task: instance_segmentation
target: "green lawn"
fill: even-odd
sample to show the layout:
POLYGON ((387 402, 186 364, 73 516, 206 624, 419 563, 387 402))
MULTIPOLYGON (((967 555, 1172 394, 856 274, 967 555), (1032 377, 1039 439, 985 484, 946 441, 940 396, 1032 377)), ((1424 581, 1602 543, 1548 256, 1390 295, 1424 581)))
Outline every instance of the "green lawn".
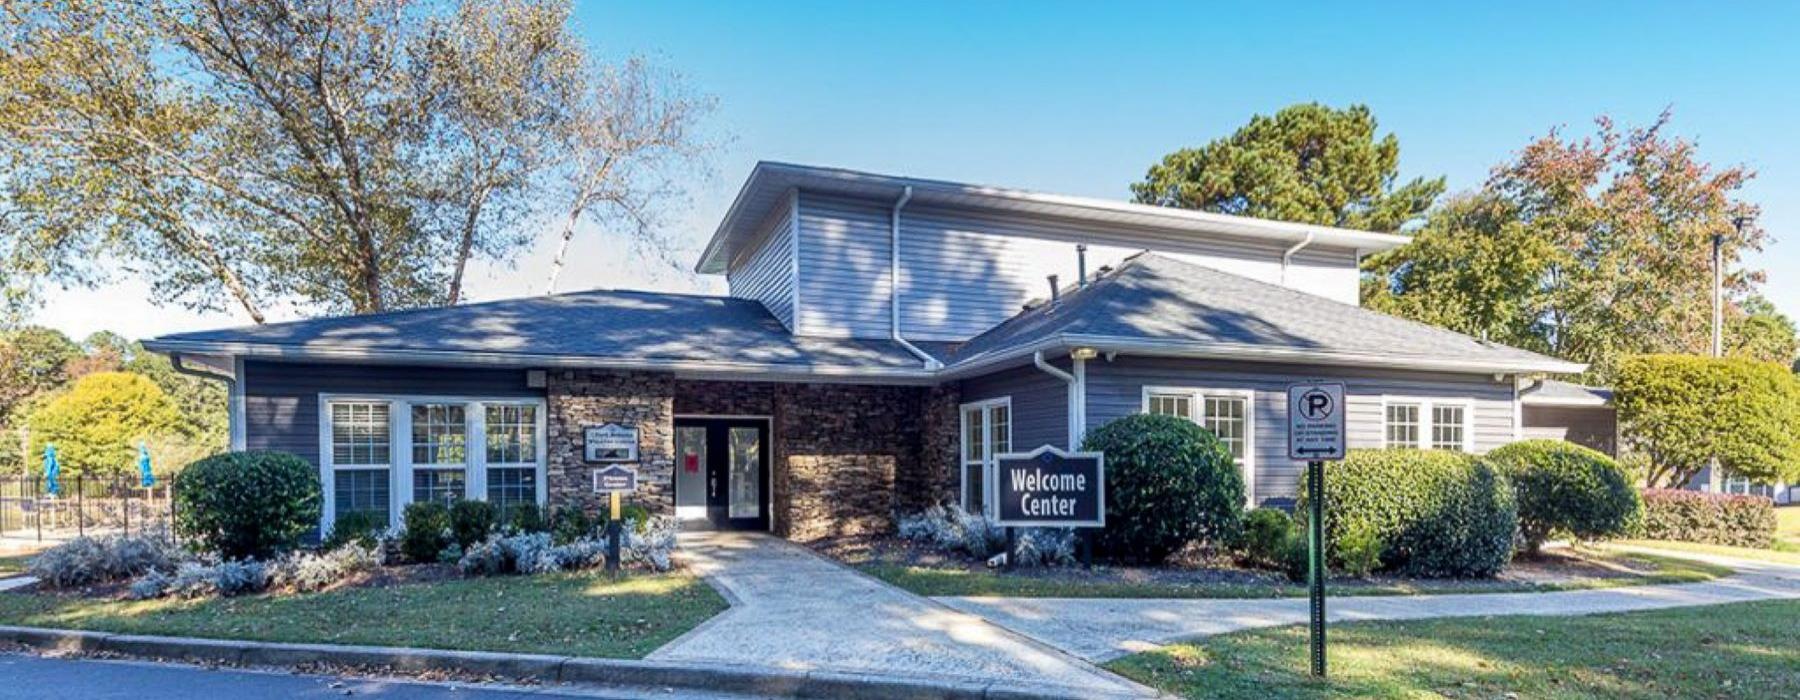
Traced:
MULTIPOLYGON (((1009 573, 958 568, 937 568, 886 563, 860 564, 859 569, 893 585, 924 596, 1059 597, 1064 598, 1238 598, 1305 597, 1305 585, 1282 583, 1179 583, 1155 581, 1096 580, 1039 573, 1009 573)), ((1623 552, 1586 552, 1589 557, 1645 569, 1642 575, 1613 578, 1589 577, 1548 584, 1503 580, 1488 581, 1424 580, 1398 581, 1390 579, 1373 582, 1349 581, 1334 582, 1328 587, 1332 596, 1352 596, 1571 590, 1704 581, 1733 573, 1725 567, 1671 557, 1623 552)))
POLYGON ((1778 525, 1775 546, 1776 550, 1795 553, 1800 553, 1800 505, 1791 505, 1777 509, 1778 525))
POLYGON ((0 577, 10 576, 24 571, 28 562, 34 555, 12 555, 10 556, 0 556, 0 577))
POLYGON ((262 596, 230 599, 127 601, 25 593, 0 593, 0 624, 231 639, 420 647, 624 658, 639 658, 727 608, 727 602, 698 578, 683 574, 645 575, 611 578, 603 573, 587 572, 538 576, 467 579, 376 588, 355 588, 308 595, 262 596))
POLYGON ((1800 565, 1800 551, 1779 551, 1771 549, 1759 549, 1709 544, 1660 540, 1620 540, 1617 544, 1668 550, 1672 552, 1685 552, 1733 557, 1752 560, 1789 564, 1800 565))
POLYGON ((1307 675, 1307 632, 1304 626, 1244 632, 1176 645, 1115 660, 1106 666, 1140 682, 1189 698, 1291 698, 1356 697, 1395 698, 1761 698, 1794 697, 1800 677, 1800 601, 1774 601, 1660 611, 1562 618, 1516 617, 1338 624, 1329 628, 1329 681, 1315 682, 1307 675))

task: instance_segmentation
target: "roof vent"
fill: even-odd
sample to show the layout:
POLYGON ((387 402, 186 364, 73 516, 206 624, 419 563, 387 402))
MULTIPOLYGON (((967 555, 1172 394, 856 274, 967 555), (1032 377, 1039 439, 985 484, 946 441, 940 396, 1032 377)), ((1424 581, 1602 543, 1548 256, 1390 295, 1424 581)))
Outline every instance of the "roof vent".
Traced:
POLYGON ((1087 249, 1086 244, 1077 244, 1076 248, 1078 261, 1077 260, 1078 288, 1085 288, 1088 282, 1087 275, 1086 255, 1087 249))
POLYGON ((1046 277, 1050 287, 1050 294, 1049 303, 1053 309, 1059 304, 1060 298, 1058 281, 1060 277, 1054 273, 1046 277))

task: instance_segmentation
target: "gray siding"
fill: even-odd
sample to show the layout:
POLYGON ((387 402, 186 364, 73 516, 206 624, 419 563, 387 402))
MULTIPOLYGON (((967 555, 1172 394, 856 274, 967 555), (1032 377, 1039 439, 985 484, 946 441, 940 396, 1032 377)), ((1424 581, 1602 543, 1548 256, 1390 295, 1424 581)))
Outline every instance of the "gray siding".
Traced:
POLYGON ((1616 440, 1617 432, 1615 411, 1608 407, 1526 406, 1522 408, 1523 424, 1523 436, 1527 439, 1547 439, 1564 440, 1595 449, 1610 455, 1616 455, 1616 440))
MULTIPOLYGON (((1047 444, 1065 448, 1068 438, 1067 405, 1068 390, 1065 383, 1033 366, 1024 366, 961 381, 961 400, 966 403, 1011 396, 1012 446, 1015 451, 1025 452, 1047 444)), ((1067 359, 1057 364, 1067 371, 1067 359)))
POLYGON ((733 260, 726 274, 729 292, 732 296, 760 301, 789 330, 795 328, 793 206, 778 207, 763 224, 755 241, 745 248, 737 259, 733 260))
POLYGON ((319 464, 319 394, 441 395, 445 396, 542 397, 545 392, 525 387, 525 370, 457 369, 365 365, 278 363, 251 361, 245 363, 244 404, 247 449, 290 452, 319 464))
POLYGON ((1383 396, 1429 399, 1466 399, 1473 404, 1473 445, 1476 452, 1484 452, 1514 440, 1514 388, 1510 381, 1495 382, 1488 376, 1405 372, 1326 367, 1121 357, 1111 363, 1098 359, 1087 364, 1087 410, 1090 429, 1122 416, 1142 412, 1144 387, 1155 386, 1253 391, 1255 494, 1257 501, 1293 497, 1305 463, 1290 461, 1286 455, 1286 388, 1289 383, 1307 380, 1341 381, 1346 384, 1348 409, 1347 433, 1351 448, 1379 448, 1385 442, 1383 396))
POLYGON ((873 338, 889 336, 890 208, 878 202, 823 196, 804 192, 800 193, 800 233, 798 265, 800 302, 795 330, 797 334, 873 338))
MULTIPOLYGON (((1346 303, 1357 304, 1357 252, 1314 246, 1298 253, 1284 276, 1280 262, 1285 246, 1278 243, 1222 240, 1132 228, 1098 229, 1089 224, 1019 213, 1003 214, 915 204, 901 214, 901 327, 908 339, 963 341, 1016 314, 1026 301, 1048 295, 1047 275, 1057 274, 1066 285, 1076 281, 1076 243, 1088 243, 1089 273, 1145 249, 1245 277, 1283 285, 1346 303)), ((799 193, 798 289, 800 299, 795 328, 801 334, 884 338, 889 332, 891 202, 803 192, 799 193)))

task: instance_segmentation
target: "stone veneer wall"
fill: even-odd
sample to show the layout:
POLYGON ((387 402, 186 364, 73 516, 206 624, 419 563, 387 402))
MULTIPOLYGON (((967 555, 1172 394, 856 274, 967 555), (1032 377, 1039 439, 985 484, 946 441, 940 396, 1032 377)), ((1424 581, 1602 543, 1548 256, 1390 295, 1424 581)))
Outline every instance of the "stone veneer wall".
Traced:
POLYGON ((673 446, 674 380, 670 374, 584 370, 554 370, 547 372, 547 501, 552 507, 578 506, 591 513, 603 512, 607 505, 605 498, 592 492, 592 472, 606 465, 589 464, 583 460, 584 426, 611 422, 639 427, 639 491, 631 498, 656 513, 673 514, 674 450, 673 446))
POLYGON ((953 498, 957 488, 955 466, 959 425, 957 388, 677 380, 666 374, 587 371, 553 371, 548 375, 549 427, 549 492, 552 505, 578 504, 593 511, 605 506, 591 491, 591 471, 597 467, 582 462, 582 426, 612 421, 640 427, 640 502, 657 512, 673 512, 673 418, 677 415, 771 416, 772 514, 776 533, 797 541, 892 531, 896 511, 908 512, 953 498))

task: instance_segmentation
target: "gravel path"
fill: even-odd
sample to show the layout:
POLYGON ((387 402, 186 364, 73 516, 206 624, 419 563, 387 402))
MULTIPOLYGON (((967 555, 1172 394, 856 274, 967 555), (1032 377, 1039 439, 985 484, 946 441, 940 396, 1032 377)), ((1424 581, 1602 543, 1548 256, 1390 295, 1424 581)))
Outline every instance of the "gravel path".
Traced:
MULTIPOLYGON (((1308 604, 1304 598, 1228 600, 990 598, 937 598, 945 604, 1098 663, 1180 640, 1256 628, 1306 623, 1308 604)), ((1738 569, 1738 574, 1703 583, 1558 592, 1344 597, 1328 600, 1328 620, 1341 621, 1511 615, 1581 615, 1800 597, 1800 566, 1647 549, 1656 553, 1717 563, 1738 569)))
POLYGON ((737 533, 682 533, 681 558, 730 598, 733 608, 651 654, 649 659, 844 672, 968 682, 1013 679, 1020 690, 1056 688, 1086 697, 1145 696, 1150 691, 1074 657, 968 614, 891 586, 827 560, 799 546, 765 535, 737 533))

